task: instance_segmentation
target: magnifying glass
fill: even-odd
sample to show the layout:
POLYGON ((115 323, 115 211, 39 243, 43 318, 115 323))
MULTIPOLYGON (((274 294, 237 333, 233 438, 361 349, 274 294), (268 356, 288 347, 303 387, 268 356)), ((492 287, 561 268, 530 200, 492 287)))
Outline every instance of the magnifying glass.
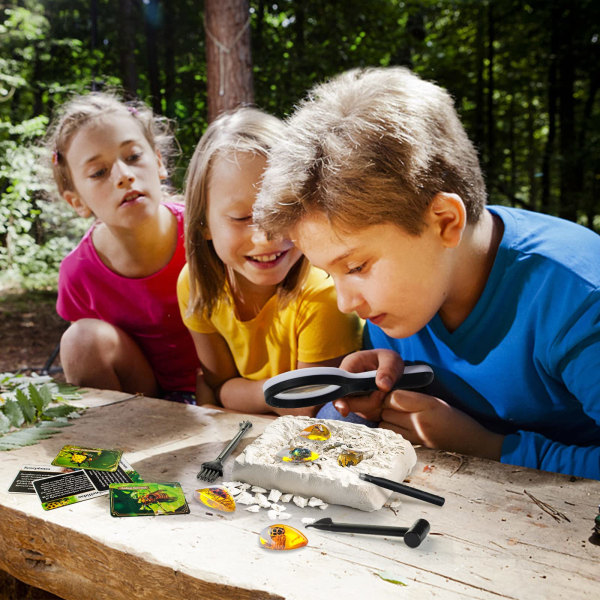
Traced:
MULTIPOLYGON (((282 408, 298 408, 322 404, 349 395, 365 395, 378 389, 375 382, 376 370, 359 373, 352 373, 339 368, 329 367, 312 367, 285 372, 271 378, 264 383, 263 388, 266 403, 271 406, 282 408)), ((423 387, 431 383, 434 377, 432 369, 428 365, 418 364, 405 367, 403 374, 394 385, 393 389, 411 389, 423 387)))

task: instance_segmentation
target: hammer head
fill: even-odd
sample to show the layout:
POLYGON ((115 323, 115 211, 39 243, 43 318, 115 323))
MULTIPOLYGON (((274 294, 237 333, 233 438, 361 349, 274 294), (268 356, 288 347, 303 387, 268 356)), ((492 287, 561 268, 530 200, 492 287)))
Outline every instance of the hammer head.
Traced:
POLYGON ((404 541, 406 545, 412 548, 418 547, 426 537, 430 530, 430 524, 427 520, 420 518, 409 527, 404 535, 404 541))

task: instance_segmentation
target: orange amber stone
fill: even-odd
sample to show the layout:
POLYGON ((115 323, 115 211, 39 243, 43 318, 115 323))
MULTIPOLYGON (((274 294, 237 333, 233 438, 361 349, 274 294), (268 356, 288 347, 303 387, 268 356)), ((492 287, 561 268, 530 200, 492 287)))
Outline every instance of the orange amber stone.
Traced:
POLYGON ((290 550, 302 547, 308 545, 308 539, 302 532, 290 526, 282 524, 274 524, 264 529, 260 534, 259 542, 265 548, 273 550, 290 550))
POLYGON ((235 500, 225 488, 219 487, 210 487, 201 489, 195 490, 195 497, 202 503, 211 508, 225 512, 233 512, 236 508, 235 500))
POLYGON ((306 438, 313 440, 324 441, 331 437, 331 432, 324 424, 318 423, 304 429, 299 435, 306 438))

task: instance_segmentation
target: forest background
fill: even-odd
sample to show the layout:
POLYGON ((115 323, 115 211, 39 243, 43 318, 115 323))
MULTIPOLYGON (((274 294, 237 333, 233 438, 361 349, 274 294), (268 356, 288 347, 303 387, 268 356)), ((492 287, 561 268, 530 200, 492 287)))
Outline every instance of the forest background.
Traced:
MULTIPOLYGON (((488 188, 489 202, 516 206, 562 216, 600 232, 600 3, 596 0, 337 0, 280 0, 276 2, 244 0, 249 37, 252 97, 257 106, 284 118, 312 85, 351 67, 403 65, 449 89, 480 156, 488 188)), ((10 286, 28 289, 55 289, 59 261, 76 243, 90 223, 75 218, 67 203, 52 200, 44 176, 49 160, 42 143, 53 109, 73 94, 108 87, 120 87, 127 96, 137 96, 174 121, 181 152, 171 174, 174 188, 181 190, 188 160, 207 123, 207 51, 214 40, 206 27, 205 14, 209 1, 184 0, 24 0, 0 2, 0 292, 10 286)))

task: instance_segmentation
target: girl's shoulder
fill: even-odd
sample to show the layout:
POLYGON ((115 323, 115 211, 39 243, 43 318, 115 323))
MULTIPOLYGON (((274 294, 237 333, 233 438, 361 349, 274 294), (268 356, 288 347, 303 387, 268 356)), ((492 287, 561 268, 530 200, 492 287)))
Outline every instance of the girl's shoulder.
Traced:
POLYGON ((308 272, 307 276, 302 284, 297 297, 298 302, 308 301, 331 296, 335 297, 335 288, 333 280, 329 275, 320 269, 311 265, 308 272))
POLYGON ((180 215, 183 216, 185 208, 182 195, 174 195, 166 197, 163 201, 162 204, 170 210, 174 214, 179 217, 180 215))

